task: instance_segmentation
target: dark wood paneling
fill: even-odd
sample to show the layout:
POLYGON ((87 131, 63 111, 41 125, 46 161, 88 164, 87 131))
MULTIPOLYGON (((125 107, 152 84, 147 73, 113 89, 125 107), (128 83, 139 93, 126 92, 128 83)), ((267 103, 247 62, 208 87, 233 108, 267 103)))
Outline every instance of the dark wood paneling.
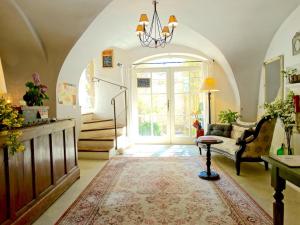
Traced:
POLYGON ((8 201, 8 195, 7 180, 7 176, 6 172, 7 172, 6 168, 7 168, 5 160, 4 152, 2 148, 0 148, 0 224, 7 220, 9 218, 8 211, 9 206, 8 201))
POLYGON ((34 146, 35 168, 35 173, 36 191, 38 196, 42 193, 52 185, 51 163, 50 144, 49 135, 44 135, 46 136, 41 136, 34 139, 34 146))
POLYGON ((11 197, 14 201, 11 201, 11 206, 12 210, 16 213, 28 204, 34 199, 33 187, 32 178, 33 180, 33 175, 32 160, 30 140, 24 142, 25 148, 24 152, 14 154, 14 155, 9 157, 9 165, 10 177, 11 189, 10 187, 11 193, 11 197))
POLYGON ((73 128, 69 128, 65 130, 65 136, 66 154, 66 158, 67 172, 71 171, 76 165, 76 155, 75 151, 76 149, 74 139, 74 132, 73 128))
POLYGON ((65 175, 65 165, 64 152, 64 148, 63 131, 59 131, 52 134, 52 145, 53 163, 54 181, 55 183, 61 178, 65 175))
MULTIPOLYGON (((13 155, 9 154, 7 149, 0 148, 0 225, 12 224, 17 225, 30 224, 50 206, 75 180, 79 178, 79 169, 77 165, 77 157, 75 135, 75 122, 71 119, 50 124, 22 129, 23 134, 21 139, 25 145, 25 151, 20 153, 18 152, 13 155)), ((0 137, 0 146, 4 144, 5 138, 0 137)))

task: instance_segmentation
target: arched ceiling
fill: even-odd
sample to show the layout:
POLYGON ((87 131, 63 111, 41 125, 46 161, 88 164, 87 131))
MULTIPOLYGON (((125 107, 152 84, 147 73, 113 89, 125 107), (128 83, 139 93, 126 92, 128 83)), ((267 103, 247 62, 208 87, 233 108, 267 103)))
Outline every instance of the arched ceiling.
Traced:
MULTIPOLYGON (((222 1, 212 0, 189 0, 185 1, 161 0, 158 5, 158 11, 163 23, 166 23, 169 15, 174 14, 178 17, 179 25, 173 40, 173 44, 183 45, 200 50, 213 59, 218 55, 217 51, 223 55, 223 60, 220 56, 217 60, 221 65, 230 68, 223 68, 227 72, 232 72, 239 91, 241 103, 241 112, 245 120, 256 120, 256 115, 260 73, 265 53, 274 34, 281 24, 299 4, 300 0, 290 0, 286 1, 278 0, 254 0, 250 1, 246 0, 226 0, 222 1), (208 45, 200 40, 206 40, 213 45, 208 45)), ((95 20, 74 47, 65 63, 65 67, 73 67, 72 61, 80 64, 80 57, 85 64, 88 57, 97 56, 102 49, 114 46, 120 48, 127 49, 135 47, 139 45, 137 38, 134 32, 140 13, 147 13, 150 19, 153 11, 153 7, 150 0, 113 0, 102 12, 95 20)), ((69 70, 62 67, 61 75, 76 70, 69 70)))
POLYGON ((25 82, 31 79, 32 72, 39 72, 43 83, 48 85, 48 93, 51 100, 45 104, 50 105, 50 115, 55 117, 56 109, 56 82, 61 67, 68 53, 78 39, 93 20, 105 7, 111 0, 71 0, 61 0, 57 1, 47 0, 0 0, 0 57, 3 63, 4 73, 8 91, 12 97, 14 103, 18 104, 25 92, 25 82))
MULTIPOLYGON (((89 59, 98 55, 101 50, 107 47, 115 46, 127 49, 138 46, 137 39, 134 32, 140 13, 145 12, 151 17, 153 9, 151 0, 75 0, 71 1, 67 0, 54 1, 44 0, 37 1, 29 0, 0 0, 0 56, 3 60, 5 76, 14 76, 19 77, 25 73, 31 73, 39 69, 45 73, 49 79, 49 83, 55 82, 60 69, 60 76, 64 78, 64 73, 80 74, 89 59), (62 69, 61 67, 68 53, 68 58, 62 69)), ((215 58, 216 49, 223 54, 223 62, 218 62, 229 67, 224 71, 231 71, 234 76, 240 94, 242 113, 245 119, 254 119, 256 113, 259 77, 262 63, 264 56, 272 37, 283 21, 299 5, 300 0, 238 0, 188 0, 184 1, 160 0, 158 7, 159 14, 164 23, 170 14, 175 14, 180 22, 174 38, 173 43, 179 45, 183 45, 201 50, 211 58, 215 58), (214 46, 206 46, 199 42, 199 37, 209 41, 214 46)), ((12 89, 18 79, 8 83, 8 89, 12 89)), ((55 96, 55 89, 51 93, 55 96)))

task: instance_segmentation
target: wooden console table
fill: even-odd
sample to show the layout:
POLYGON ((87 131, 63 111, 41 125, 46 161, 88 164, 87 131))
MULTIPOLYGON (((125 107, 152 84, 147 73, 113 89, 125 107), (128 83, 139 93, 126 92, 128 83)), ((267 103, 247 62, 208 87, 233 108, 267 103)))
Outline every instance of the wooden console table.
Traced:
POLYGON ((47 124, 21 129, 23 133, 20 139, 25 146, 25 151, 11 155, 6 148, 2 148, 5 136, 0 138, 0 225, 15 224, 30 224, 42 214, 72 183, 78 179, 80 175, 77 163, 77 152, 75 134, 75 124, 74 120, 63 120, 47 124))
POLYGON ((274 225, 283 225, 284 223, 284 205, 282 201, 284 197, 283 193, 281 192, 285 189, 286 185, 286 180, 294 184, 299 187, 300 187, 300 168, 295 168, 289 167, 278 161, 272 158, 267 156, 263 156, 262 158, 263 160, 268 162, 268 163, 272 164, 271 181, 272 186, 275 190, 274 197, 275 201, 273 204, 273 221, 274 225))

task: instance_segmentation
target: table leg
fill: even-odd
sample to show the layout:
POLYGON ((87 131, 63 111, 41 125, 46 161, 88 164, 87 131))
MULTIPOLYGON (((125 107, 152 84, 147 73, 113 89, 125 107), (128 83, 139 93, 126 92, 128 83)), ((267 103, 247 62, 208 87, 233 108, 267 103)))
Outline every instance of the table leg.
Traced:
POLYGON ((207 144, 207 163, 206 161, 207 169, 207 175, 210 176, 211 174, 210 165, 211 167, 211 155, 210 148, 210 144, 207 144))
POLYGON ((210 170, 212 169, 210 168, 211 164, 211 155, 210 146, 211 146, 210 144, 206 144, 207 148, 207 156, 206 163, 207 169, 206 171, 202 171, 199 173, 199 177, 203 179, 210 180, 215 180, 219 179, 219 175, 215 172, 210 170))
POLYGON ((275 190, 275 192, 273 196, 275 200, 275 201, 273 204, 273 221, 274 225, 283 225, 284 223, 284 204, 282 200, 283 200, 284 196, 282 192, 285 188, 286 183, 284 179, 279 176, 279 168, 275 167, 273 169, 272 167, 272 172, 271 183, 275 190))

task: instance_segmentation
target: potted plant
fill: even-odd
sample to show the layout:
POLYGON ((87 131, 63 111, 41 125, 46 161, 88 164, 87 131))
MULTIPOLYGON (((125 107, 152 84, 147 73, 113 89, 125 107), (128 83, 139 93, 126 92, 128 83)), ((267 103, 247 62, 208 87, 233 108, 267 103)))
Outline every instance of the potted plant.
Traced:
POLYGON ((44 100, 48 100, 49 98, 47 94, 46 93, 48 89, 46 85, 42 84, 41 85, 40 77, 38 73, 34 73, 32 76, 33 80, 26 83, 25 85, 28 89, 23 97, 23 99, 26 103, 27 106, 23 106, 22 109, 23 114, 25 118, 25 123, 29 123, 36 122, 43 119, 48 119, 48 111, 49 107, 45 106, 43 106, 44 104, 44 100))
POLYGON ((24 151, 25 148, 24 145, 17 139, 21 136, 22 132, 16 129, 21 127, 23 123, 24 119, 23 118, 18 112, 16 109, 14 109, 10 103, 7 103, 5 99, 1 97, 0 100, 0 139, 4 138, 4 146, 7 147, 10 153, 13 154, 16 152, 19 152, 24 151))
POLYGON ((296 83, 300 82, 300 78, 299 80, 300 75, 298 74, 297 76, 297 69, 295 68, 289 68, 289 69, 281 71, 281 72, 285 78, 287 78, 289 83, 296 83))
POLYGON ((293 128, 295 125, 295 114, 293 98, 294 98, 294 93, 290 90, 286 98, 287 99, 281 99, 279 98, 275 99, 275 101, 271 103, 266 103, 264 104, 265 112, 265 116, 269 116, 272 118, 279 118, 281 121, 285 131, 286 137, 287 146, 288 150, 288 154, 291 155, 293 154, 291 146, 291 140, 293 132, 293 128))
POLYGON ((218 116, 221 123, 225 123, 230 124, 234 123, 240 116, 238 113, 239 112, 234 112, 229 109, 227 110, 221 111, 218 116))

